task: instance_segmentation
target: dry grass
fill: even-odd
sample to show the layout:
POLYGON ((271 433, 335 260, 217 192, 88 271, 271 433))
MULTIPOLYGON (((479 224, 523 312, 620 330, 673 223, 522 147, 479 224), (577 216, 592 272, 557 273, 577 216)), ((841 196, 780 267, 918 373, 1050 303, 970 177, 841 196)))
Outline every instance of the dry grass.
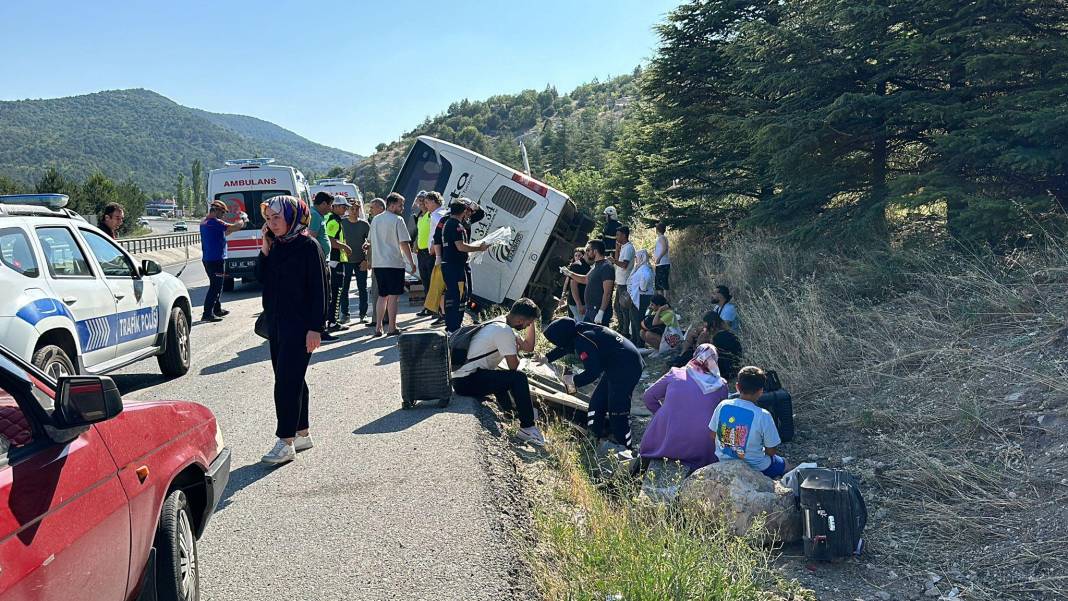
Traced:
POLYGON ((549 461, 553 468, 549 484, 552 494, 535 503, 535 524, 539 545, 530 554, 530 563, 545 599, 634 600, 678 600, 691 599, 736 601, 813 598, 794 584, 781 582, 769 569, 770 552, 761 546, 760 524, 748 536, 735 536, 725 522, 706 515, 691 515, 661 504, 650 503, 634 497, 634 481, 624 474, 606 479, 591 479, 591 473, 599 473, 591 446, 583 439, 574 438, 571 429, 558 423, 549 427, 549 461))
POLYGON ((697 233, 675 236, 673 254, 674 304, 691 320, 700 317, 713 284, 724 283, 734 290, 748 362, 776 369, 794 394, 801 438, 786 451, 838 458, 848 455, 860 460, 849 468, 863 476, 874 509, 869 550, 887 562, 941 574, 973 599, 1031 598, 1059 594, 1068 583, 1068 553, 1064 553, 1068 465, 1068 251, 1056 244, 1020 256, 996 258, 943 250, 901 251, 847 258, 815 254, 760 236, 731 240, 721 252, 712 252, 697 233))

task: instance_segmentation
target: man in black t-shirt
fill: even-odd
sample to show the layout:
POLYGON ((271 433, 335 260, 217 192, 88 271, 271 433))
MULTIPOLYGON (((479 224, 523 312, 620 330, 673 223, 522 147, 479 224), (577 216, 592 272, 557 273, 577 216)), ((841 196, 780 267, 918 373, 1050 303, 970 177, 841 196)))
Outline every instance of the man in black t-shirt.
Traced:
POLYGON ((444 303, 446 332, 453 333, 461 327, 463 318, 460 287, 463 282, 468 289, 470 285, 467 275, 468 253, 486 250, 487 245, 473 246, 469 244, 470 233, 465 220, 470 217, 472 212, 471 203, 461 199, 449 205, 450 214, 448 218, 444 219, 441 228, 442 275, 445 283, 444 303))

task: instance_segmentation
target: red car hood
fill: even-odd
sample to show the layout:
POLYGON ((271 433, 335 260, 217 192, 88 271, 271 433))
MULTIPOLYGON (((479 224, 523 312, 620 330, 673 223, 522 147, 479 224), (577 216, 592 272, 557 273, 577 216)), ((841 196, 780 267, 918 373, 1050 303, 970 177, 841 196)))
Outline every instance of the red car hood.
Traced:
POLYGON ((217 426, 214 415, 210 409, 197 403, 186 401, 147 401, 143 402, 126 402, 122 412, 114 418, 95 426, 110 450, 117 465, 123 466, 193 431, 209 430, 207 435, 214 437, 217 426))

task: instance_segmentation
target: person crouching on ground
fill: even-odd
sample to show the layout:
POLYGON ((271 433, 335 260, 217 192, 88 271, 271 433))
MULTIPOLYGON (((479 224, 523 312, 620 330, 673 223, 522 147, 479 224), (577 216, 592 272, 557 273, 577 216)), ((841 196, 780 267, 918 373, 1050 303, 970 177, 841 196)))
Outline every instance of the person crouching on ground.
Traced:
POLYGON ((679 461, 692 471, 716 461, 714 441, 708 436, 707 426, 716 408, 728 395, 727 383, 720 375, 715 346, 704 343, 698 348, 685 368, 672 368, 643 394, 643 401, 653 416, 640 444, 640 455, 643 460, 660 458, 679 461))
MULTIPOLYGON (((711 343, 716 347, 718 354, 718 364, 721 375, 729 381, 736 377, 743 355, 743 347, 738 337, 728 329, 725 323, 716 311, 710 310, 703 316, 702 327, 696 337, 696 345, 711 343)), ((693 357, 694 351, 693 346, 689 346, 691 342, 689 338, 679 357, 672 364, 676 367, 683 367, 693 357)))
POLYGON ((762 369, 748 365, 739 371, 736 386, 738 397, 725 399, 717 406, 708 426, 716 447, 716 456, 720 461, 743 460, 753 469, 773 479, 781 477, 789 468, 784 458, 779 455, 777 448, 781 440, 772 416, 768 411, 756 405, 766 386, 766 375, 762 369))
POLYGON ((644 363, 635 345, 625 337, 607 327, 591 323, 576 323, 572 318, 559 318, 544 329, 544 337, 556 347, 545 356, 549 364, 571 353, 576 353, 585 370, 575 376, 565 375, 562 379, 569 392, 574 392, 577 388, 599 381, 590 398, 587 420, 588 430, 597 439, 609 437, 610 442, 630 448, 631 443, 630 414, 631 396, 642 374, 644 363))
POLYGON ((649 314, 641 321, 641 338, 650 348, 648 352, 657 352, 666 328, 676 325, 676 317, 665 296, 657 294, 652 297, 649 306, 649 314))
POLYGON ((479 398, 493 394, 502 411, 511 411, 513 406, 519 417, 520 425, 518 437, 522 440, 538 446, 545 445, 544 437, 535 424, 535 415, 527 375, 518 370, 519 362, 518 351, 533 352, 535 347, 535 323, 540 317, 540 309, 531 299, 521 298, 513 304, 508 314, 502 319, 494 319, 481 324, 471 340, 468 351, 468 361, 452 373, 454 390, 459 394, 479 398), (507 369, 500 368, 502 359, 507 369), (517 336, 516 331, 522 332, 522 336, 517 336))
POLYGON ((306 373, 312 353, 320 346, 327 313, 328 297, 326 268, 321 246, 307 233, 311 209, 301 200, 291 196, 276 196, 263 203, 262 209, 265 221, 263 241, 256 268, 256 277, 263 284, 262 301, 275 380, 274 395, 277 422, 275 446, 261 459, 264 463, 281 464, 296 459, 296 452, 312 448, 313 444, 309 431, 309 391, 306 381, 306 373))

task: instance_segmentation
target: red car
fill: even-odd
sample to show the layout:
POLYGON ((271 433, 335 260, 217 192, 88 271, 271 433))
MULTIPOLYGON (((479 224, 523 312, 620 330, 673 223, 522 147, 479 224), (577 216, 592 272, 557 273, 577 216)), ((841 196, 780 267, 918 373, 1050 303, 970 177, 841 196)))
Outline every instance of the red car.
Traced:
POLYGON ((199 574, 196 541, 204 531, 229 479, 231 455, 212 412, 200 404, 178 401, 129 403, 125 408, 114 381, 104 376, 63 376, 56 382, 0 345, 0 601, 141 600, 150 599, 196 601, 199 597, 199 574))

